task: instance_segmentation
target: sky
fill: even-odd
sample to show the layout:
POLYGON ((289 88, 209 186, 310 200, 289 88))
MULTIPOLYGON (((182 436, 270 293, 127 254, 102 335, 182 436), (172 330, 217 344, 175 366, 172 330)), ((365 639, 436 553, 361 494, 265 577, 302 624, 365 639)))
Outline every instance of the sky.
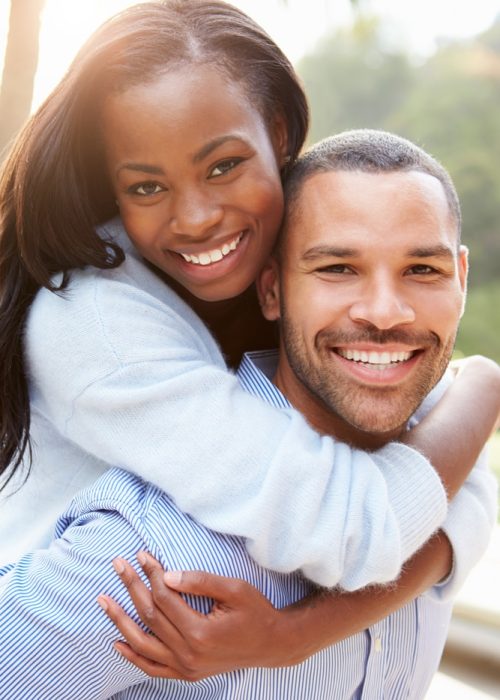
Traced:
MULTIPOLYGON (((418 57, 429 55, 436 47, 436 42, 441 38, 467 37, 486 29, 500 12, 500 0, 478 0, 461 2, 457 0, 359 0, 361 8, 383 17, 387 40, 404 46, 418 57)), ((38 105, 60 78, 79 47, 96 26, 110 15, 134 2, 127 0, 46 0, 40 40, 40 61, 35 84, 34 107, 38 105)), ((235 4, 250 15, 263 26, 294 63, 305 53, 311 50, 322 35, 336 27, 349 25, 353 19, 353 13, 349 0, 232 0, 235 4)), ((8 16, 9 0, 0 0, 0 70, 2 65, 8 16)))

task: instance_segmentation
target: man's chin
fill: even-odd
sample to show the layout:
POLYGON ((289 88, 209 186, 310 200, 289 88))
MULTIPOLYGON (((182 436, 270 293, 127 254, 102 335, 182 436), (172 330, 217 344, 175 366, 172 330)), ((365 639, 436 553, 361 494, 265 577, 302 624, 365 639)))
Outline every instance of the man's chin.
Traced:
POLYGON ((380 439, 387 437, 387 441, 395 439, 406 429, 408 421, 422 400, 414 396, 398 403, 394 397, 385 401, 374 401, 366 400, 358 402, 353 402, 348 406, 344 406, 344 411, 336 411, 350 426, 360 433, 366 436, 372 435, 380 439))

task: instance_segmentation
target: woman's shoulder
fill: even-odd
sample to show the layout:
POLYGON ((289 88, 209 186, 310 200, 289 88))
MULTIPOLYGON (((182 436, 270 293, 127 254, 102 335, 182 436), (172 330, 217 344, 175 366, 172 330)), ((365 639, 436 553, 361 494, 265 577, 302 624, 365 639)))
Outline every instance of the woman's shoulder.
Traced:
MULTIPOLYGON (((184 301, 157 275, 150 269, 130 246, 124 246, 125 260, 118 267, 104 270, 89 266, 71 271, 67 286, 58 293, 44 289, 39 290, 29 312, 26 325, 25 344, 28 362, 34 367, 45 365, 55 357, 61 365, 80 363, 89 369, 94 363, 101 373, 113 371, 122 364, 147 361, 160 352, 164 355, 165 349, 177 347, 195 348, 214 361, 219 352, 214 340, 202 322, 184 301)), ((52 279, 56 285, 61 283, 61 275, 52 279)))
MULTIPOLYGON (((38 291, 29 314, 28 325, 39 318, 43 324, 48 321, 53 329, 60 323, 66 328, 73 327, 73 332, 80 326, 86 333, 91 322, 107 325, 114 322, 117 317, 134 318, 138 324, 146 311, 150 317, 153 311, 164 320, 167 316, 176 317, 198 329, 203 324, 193 311, 143 259, 128 238, 119 219, 116 218, 97 228, 101 238, 119 245, 125 254, 124 261, 116 267, 105 269, 89 266, 69 271, 67 284, 59 291, 54 292, 44 288, 38 291)), ((53 287, 59 288, 63 279, 62 272, 52 277, 53 287)))

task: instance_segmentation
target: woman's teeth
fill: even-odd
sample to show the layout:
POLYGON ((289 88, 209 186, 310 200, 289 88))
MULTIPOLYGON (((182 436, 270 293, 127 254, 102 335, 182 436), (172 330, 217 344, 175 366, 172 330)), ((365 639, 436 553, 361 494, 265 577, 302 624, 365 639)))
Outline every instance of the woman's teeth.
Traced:
POLYGON ((224 244, 221 248, 217 248, 212 250, 203 252, 198 255, 192 255, 181 253, 180 254, 185 261, 197 265, 208 265, 220 261, 231 252, 235 250, 241 241, 244 232, 240 232, 231 242, 224 244))
POLYGON ((394 363, 406 361, 412 357, 413 353, 411 352, 378 352, 370 351, 370 352, 346 349, 337 349, 338 354, 346 359, 373 365, 388 365, 394 363))

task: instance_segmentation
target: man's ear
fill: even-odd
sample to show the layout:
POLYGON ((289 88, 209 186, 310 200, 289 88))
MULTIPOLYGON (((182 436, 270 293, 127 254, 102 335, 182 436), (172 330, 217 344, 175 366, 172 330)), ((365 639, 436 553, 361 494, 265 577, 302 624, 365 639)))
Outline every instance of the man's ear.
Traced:
POLYGON ((461 318, 464 312, 465 308, 466 297, 467 289, 468 267, 468 256, 469 252, 467 247, 463 245, 460 245, 458 257, 458 272, 459 280, 461 288, 463 294, 462 307, 460 317, 461 318))
POLYGON ((280 318, 279 274, 279 268, 278 263, 272 255, 265 264, 257 278, 256 284, 259 301, 262 313, 265 318, 270 321, 274 321, 280 318))

